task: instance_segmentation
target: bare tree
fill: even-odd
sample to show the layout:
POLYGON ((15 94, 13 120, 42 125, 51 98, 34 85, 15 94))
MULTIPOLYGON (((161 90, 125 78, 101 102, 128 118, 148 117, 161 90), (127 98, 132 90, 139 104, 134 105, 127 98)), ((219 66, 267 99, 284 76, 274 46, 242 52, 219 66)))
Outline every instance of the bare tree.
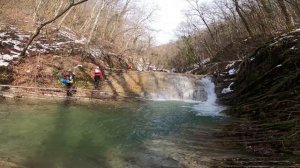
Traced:
POLYGON ((248 22, 244 16, 243 15, 241 11, 241 7, 239 5, 239 0, 233 0, 235 5, 236 10, 244 25, 246 29, 250 36, 251 37, 253 37, 253 33, 248 22))
POLYGON ((284 0, 277 0, 278 3, 280 7, 285 18, 287 28, 290 30, 292 30, 295 26, 294 20, 293 19, 287 8, 286 4, 284 0))
POLYGON ((206 6, 204 4, 200 4, 199 0, 187 0, 187 1, 190 5, 191 8, 194 13, 191 13, 191 15, 197 15, 203 22, 209 32, 210 35, 213 40, 215 40, 213 31, 211 29, 209 25, 209 24, 206 19, 205 14, 207 14, 208 11, 206 6))
POLYGON ((74 0, 70 0, 69 3, 69 5, 64 10, 60 12, 53 18, 39 25, 36 29, 33 35, 32 35, 22 51, 20 55, 21 58, 25 56, 29 46, 30 46, 33 41, 39 34, 42 28, 43 28, 47 25, 50 24, 59 18, 75 6, 76 6, 83 3, 89 1, 87 0, 83 0, 76 2, 74 0))
POLYGON ((90 31, 88 39, 88 44, 89 44, 94 34, 94 32, 96 28, 96 27, 98 24, 101 13, 105 7, 105 6, 107 2, 104 0, 103 0, 101 4, 99 10, 98 8, 98 12, 95 18, 95 20, 93 24, 92 25, 91 31, 90 31))

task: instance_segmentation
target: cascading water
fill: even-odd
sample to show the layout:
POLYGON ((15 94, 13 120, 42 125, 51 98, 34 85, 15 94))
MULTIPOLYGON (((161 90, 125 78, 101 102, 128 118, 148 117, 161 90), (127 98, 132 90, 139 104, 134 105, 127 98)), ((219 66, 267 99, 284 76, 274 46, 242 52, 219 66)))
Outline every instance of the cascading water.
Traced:
POLYGON ((203 102, 199 102, 199 104, 195 105, 193 108, 197 111, 198 115, 205 116, 219 116, 223 115, 220 113, 223 109, 224 111, 224 107, 219 106, 216 102, 217 98, 215 91, 215 85, 212 81, 210 77, 205 77, 200 80, 200 83, 202 83, 202 85, 205 91, 207 98, 207 100, 203 102))
POLYGON ((203 95, 204 91, 203 87, 199 87, 197 83, 188 77, 186 76, 181 76, 174 75, 166 77, 165 81, 161 82, 160 86, 156 87, 154 90, 154 92, 150 93, 149 98, 153 100, 162 101, 201 101, 205 99, 203 95))
POLYGON ((215 104, 216 102, 217 97, 215 91, 215 86, 210 77, 204 77, 206 78, 202 78, 200 81, 202 84, 205 91, 207 95, 207 100, 205 101, 209 104, 215 104))
POLYGON ((154 92, 150 93, 148 97, 149 98, 156 101, 185 101, 189 102, 198 103, 192 109, 196 110, 198 115, 211 116, 217 116, 221 115, 220 112, 223 108, 216 104, 217 97, 215 91, 215 86, 210 77, 205 77, 199 80, 185 76, 178 76, 174 75, 169 77, 164 81, 168 81, 161 84, 165 87, 157 87, 154 92))

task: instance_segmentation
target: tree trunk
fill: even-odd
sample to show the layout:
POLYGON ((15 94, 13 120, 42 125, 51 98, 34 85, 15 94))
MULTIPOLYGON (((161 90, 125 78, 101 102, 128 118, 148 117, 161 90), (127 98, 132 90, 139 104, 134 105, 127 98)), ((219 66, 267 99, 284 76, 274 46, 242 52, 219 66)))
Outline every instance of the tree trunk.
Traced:
POLYGON ((36 3, 36 4, 33 15, 33 22, 36 23, 37 22, 38 14, 39 9, 42 2, 42 0, 37 0, 36 3))
POLYGON ((91 24, 92 18, 93 20, 94 13, 98 3, 98 1, 95 1, 95 3, 93 9, 91 10, 90 17, 86 20, 82 26, 79 31, 83 33, 84 34, 88 29, 91 24))
POLYGON ((286 25, 288 29, 288 30, 292 30, 295 26, 294 20, 293 19, 290 13, 287 8, 286 4, 284 0, 277 0, 278 3, 285 18, 286 25))
POLYGON ((269 18, 273 17, 273 11, 269 4, 267 4, 266 0, 259 0, 260 4, 261 3, 264 10, 268 15, 269 18))
POLYGON ((97 26, 99 19, 100 15, 102 12, 105 6, 106 2, 104 1, 102 1, 101 7, 98 12, 94 22, 91 30, 90 33, 87 44, 89 44, 94 34, 94 32, 97 26))
POLYGON ((58 27, 62 27, 61 26, 67 17, 73 9, 73 8, 69 10, 68 11, 63 17, 60 21, 58 25, 58 27))
POLYGON ((208 24, 205 19, 201 14, 200 17, 203 22, 207 28, 211 37, 214 42, 215 40, 214 35, 208 24))
POLYGON ((246 19, 243 15, 240 9, 240 7, 238 1, 239 0, 233 0, 235 5, 236 10, 244 25, 246 29, 250 36, 251 37, 253 37, 253 32, 252 32, 250 27, 246 19))

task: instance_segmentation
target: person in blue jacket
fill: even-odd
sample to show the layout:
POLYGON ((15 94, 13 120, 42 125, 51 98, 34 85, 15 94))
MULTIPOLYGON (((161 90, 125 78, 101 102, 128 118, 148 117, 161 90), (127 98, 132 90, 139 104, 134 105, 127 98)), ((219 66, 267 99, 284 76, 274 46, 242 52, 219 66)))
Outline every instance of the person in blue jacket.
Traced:
POLYGON ((72 96, 74 91, 74 84, 75 76, 74 72, 70 69, 69 68, 68 72, 63 73, 63 78, 60 79, 60 82, 64 84, 65 84, 65 85, 67 89, 67 96, 72 96))

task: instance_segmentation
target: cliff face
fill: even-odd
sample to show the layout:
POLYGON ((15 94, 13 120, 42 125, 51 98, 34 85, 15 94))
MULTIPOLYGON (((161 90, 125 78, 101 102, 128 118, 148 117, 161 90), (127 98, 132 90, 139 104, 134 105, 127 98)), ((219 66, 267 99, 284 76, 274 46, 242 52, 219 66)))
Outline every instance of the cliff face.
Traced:
POLYGON ((222 93, 222 99, 224 103, 234 106, 227 113, 238 118, 241 122, 235 123, 230 129, 230 136, 238 137, 244 143, 242 143, 248 150, 261 155, 272 156, 281 156, 286 155, 290 156, 292 160, 300 161, 300 136, 299 131, 300 127, 299 123, 300 119, 300 30, 295 31, 281 36, 273 40, 256 50, 256 52, 242 62, 239 68, 236 72, 235 77, 229 87, 230 91, 222 93))

